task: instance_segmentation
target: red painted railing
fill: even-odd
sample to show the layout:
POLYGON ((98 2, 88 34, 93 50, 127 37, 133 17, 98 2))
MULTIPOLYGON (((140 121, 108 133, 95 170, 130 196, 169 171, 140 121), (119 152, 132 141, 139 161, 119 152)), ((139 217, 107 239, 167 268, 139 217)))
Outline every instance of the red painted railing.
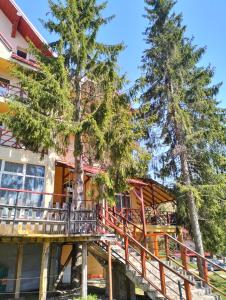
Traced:
MULTIPOLYGON (((222 287, 225 285, 226 269, 197 253, 178 240, 167 234, 162 233, 157 235, 157 243, 155 242, 152 246, 154 253, 159 253, 159 256, 155 254, 154 257, 163 257, 170 261, 170 265, 175 269, 183 269, 186 274, 193 276, 197 281, 201 281, 205 285, 209 286, 217 294, 226 296, 225 292, 214 283, 218 278, 218 283, 221 279, 222 287), (198 274, 198 263, 201 264, 203 270, 202 274, 198 274), (197 260, 195 263, 188 263, 191 256, 197 260), (157 250, 153 247, 159 248, 157 250)), ((141 275, 145 277, 146 267, 145 256, 149 256, 149 251, 146 251, 146 238, 144 234, 143 228, 138 226, 130 220, 129 215, 125 216, 116 212, 117 210, 105 209, 103 215, 103 210, 101 211, 100 218, 105 225, 108 225, 108 228, 113 229, 115 233, 124 238, 125 252, 125 259, 128 260, 130 254, 131 242, 133 248, 142 250, 140 253, 142 268, 142 273, 141 275), (142 243, 142 248, 138 245, 142 243), (140 243, 138 240, 141 236, 140 243)), ((189 290, 190 288, 188 282, 184 282, 184 289, 185 287, 187 297, 189 297, 189 290)), ((164 284, 164 275, 162 279, 164 284)), ((160 270, 161 274, 165 273, 160 270)), ((190 297, 185 299, 191 299, 190 297)))
POLYGON ((134 228, 138 229, 136 225, 127 220, 122 216, 115 215, 107 210, 102 208, 99 212, 99 217, 102 223, 102 227, 109 232, 113 232, 119 236, 124 239, 124 244, 117 243, 124 251, 123 259, 125 260, 126 265, 134 270, 167 299, 173 300, 180 297, 178 291, 172 288, 167 282, 171 282, 177 285, 179 283, 174 281, 173 277, 177 276, 176 277, 183 281, 184 285, 183 295, 181 299, 191 300, 192 299, 190 287, 195 284, 187 277, 181 274, 162 261, 152 253, 143 245, 139 242, 136 239, 133 235, 134 228), (150 274, 155 277, 155 281, 150 280, 150 274), (135 261, 137 261, 139 266, 138 267, 135 261), (118 220, 121 218, 121 221, 118 220))
POLYGON ((218 281, 217 286, 225 286, 226 274, 226 269, 215 263, 211 260, 201 255, 178 240, 167 234, 163 234, 164 243, 163 243, 166 257, 171 263, 171 264, 176 266, 181 267, 189 274, 193 276, 198 280, 206 284, 217 293, 226 297, 226 293, 220 288, 215 286, 214 281, 218 281), (197 270, 199 263, 202 267, 202 274, 198 274, 197 270), (192 263, 190 261, 191 255, 193 260, 192 263))
POLYGON ((0 127, 0 146, 10 147, 18 149, 25 149, 25 148, 22 144, 17 142, 17 141, 14 136, 13 138, 12 132, 4 128, 0 127))
MULTIPOLYGON (((150 207, 145 207, 145 220, 147 225, 159 225, 163 226, 176 225, 176 214, 174 213, 163 212, 156 210, 155 210, 150 207)), ((131 221, 136 224, 141 224, 143 223, 142 218, 142 211, 141 209, 123 208, 119 208, 113 207, 115 208, 109 208, 109 211, 113 213, 115 212, 120 215, 125 217, 126 219, 131 221)))
POLYGON ((77 204, 73 204, 68 200, 66 195, 54 194, 24 190, 4 188, 0 188, 0 224, 8 224, 13 225, 13 230, 22 224, 22 227, 28 224, 36 231, 38 230, 40 234, 64 234, 62 235, 96 233, 98 230, 97 216, 96 211, 96 204, 92 201, 84 201, 78 205, 77 204))
POLYGON ((0 80, 0 97, 8 98, 12 97, 17 96, 21 98, 26 98, 26 95, 20 87, 9 84, 0 80))

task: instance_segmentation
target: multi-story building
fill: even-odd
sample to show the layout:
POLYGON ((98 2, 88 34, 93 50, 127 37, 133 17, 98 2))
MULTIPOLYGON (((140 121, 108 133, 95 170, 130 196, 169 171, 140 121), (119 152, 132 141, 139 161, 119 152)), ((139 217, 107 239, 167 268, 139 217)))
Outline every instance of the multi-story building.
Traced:
MULTIPOLYGON (((188 276, 182 275, 160 259, 164 257, 170 260, 169 241, 182 250, 181 255, 186 252, 182 244, 170 237, 176 234, 176 222, 174 210, 175 197, 161 185, 150 179, 130 179, 128 183, 131 187, 127 193, 116 195, 116 207, 108 207, 106 201, 98 205, 90 198, 91 192, 94 188, 91 178, 101 171, 97 166, 84 165, 85 175, 84 182, 85 200, 80 207, 76 207, 70 202, 74 175, 73 146, 69 147, 65 156, 60 158, 54 151, 48 151, 42 158, 40 153, 31 152, 22 145, 15 139, 10 131, 1 124, 0 131, 0 299, 8 299, 10 295, 18 299, 23 294, 25 298, 33 294, 35 299, 46 299, 48 295, 56 295, 70 284, 71 278, 73 245, 77 243, 83 244, 82 257, 82 294, 86 296, 87 278, 109 278, 108 299, 112 299, 112 279, 111 259, 113 263, 113 279, 114 291, 117 299, 134 299, 134 285, 139 285, 152 299, 158 299, 158 295, 162 295, 167 299, 179 299, 181 292, 183 299, 193 299, 191 288, 193 283, 188 276), (123 269, 122 276, 114 275, 114 270, 118 270, 118 265, 123 269), (185 283, 184 290, 180 292, 177 281, 185 283), (169 278, 175 282, 168 284, 169 278), (140 283, 139 278, 145 281, 140 283)), ((10 110, 8 104, 14 94, 24 96, 17 79, 12 76, 10 71, 13 64, 19 64, 27 68, 37 69, 36 63, 28 51, 29 40, 38 48, 42 49, 43 44, 48 44, 30 22, 13 0, 0 0, 0 113, 6 113, 10 110)), ((181 267, 187 269, 185 259, 181 267)), ((52 55, 51 51, 47 51, 44 55, 52 55)))

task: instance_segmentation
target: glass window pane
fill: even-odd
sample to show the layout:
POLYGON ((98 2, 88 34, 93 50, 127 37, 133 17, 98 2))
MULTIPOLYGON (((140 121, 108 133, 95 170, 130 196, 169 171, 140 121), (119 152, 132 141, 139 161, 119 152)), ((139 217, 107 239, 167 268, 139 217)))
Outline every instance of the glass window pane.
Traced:
POLYGON ((1 187, 5 188, 18 189, 22 189, 23 185, 23 178, 24 177, 15 175, 7 174, 2 174, 1 185, 1 187))
POLYGON ((23 173, 23 165, 21 164, 9 162, 5 162, 5 165, 4 170, 8 172, 19 173, 23 173))
POLYGON ((2 160, 0 160, 0 169, 1 171, 2 161, 2 160))
POLYGON ((26 174, 28 175, 40 177, 44 177, 45 173, 45 167, 43 166, 28 164, 27 165, 26 170, 26 174))
POLYGON ((120 209, 121 207, 122 209, 121 200, 121 194, 116 194, 115 197, 116 203, 116 207, 120 209))
MULTIPOLYGON (((43 192, 44 188, 44 180, 43 178, 39 178, 27 177, 25 179, 25 190, 40 192, 43 192)), ((42 204, 43 199, 43 195, 41 194, 24 193, 24 196, 25 204, 29 206, 41 206, 42 204)))
MULTIPOLYGON (((2 174, 1 185, 1 187, 5 188, 16 189, 22 189, 23 185, 23 177, 21 176, 6 174, 2 174)), ((21 193, 19 193, 11 191, 1 191, 0 193, 1 201, 2 203, 7 204, 14 205, 16 201, 17 195, 18 194, 19 198, 17 199, 21 198, 21 193)))
POLYGON ((34 191, 43 192, 44 188, 44 179, 42 178, 36 178, 30 177, 26 177, 25 180, 25 190, 34 191))

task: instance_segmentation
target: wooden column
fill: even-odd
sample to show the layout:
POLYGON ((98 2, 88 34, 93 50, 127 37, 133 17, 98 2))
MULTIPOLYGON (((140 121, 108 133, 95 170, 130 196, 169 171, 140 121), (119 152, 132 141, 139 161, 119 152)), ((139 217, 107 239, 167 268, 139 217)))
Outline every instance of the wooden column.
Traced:
POLYGON ((17 256, 16 266, 16 270, 15 293, 15 299, 19 299, 20 297, 21 279, 22 270, 23 258, 23 245, 21 242, 19 245, 18 243, 17 256))
POLYGON ((43 245, 42 257, 41 262, 40 282, 39 291, 39 300, 46 300, 47 298, 47 294, 48 276, 48 271, 49 259, 50 247, 50 243, 48 242, 44 242, 43 245))
POLYGON ((158 235, 157 234, 153 234, 153 238, 154 250, 154 255, 157 257, 159 257, 159 248, 158 239, 158 235))
POLYGON ((88 277, 87 271, 88 273, 87 268, 87 242, 84 242, 82 245, 82 285, 81 296, 85 298, 87 297, 87 275, 88 277))
POLYGON ((113 300, 113 292, 112 277, 112 251, 110 241, 108 244, 108 274, 109 286, 108 284, 109 288, 109 300, 113 300))

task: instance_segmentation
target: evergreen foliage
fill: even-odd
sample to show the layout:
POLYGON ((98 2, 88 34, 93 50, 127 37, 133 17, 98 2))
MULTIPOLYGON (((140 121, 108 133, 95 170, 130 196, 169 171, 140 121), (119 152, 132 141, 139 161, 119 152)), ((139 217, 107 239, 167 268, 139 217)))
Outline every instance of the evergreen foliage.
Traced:
POLYGON ((144 52, 142 59, 142 65, 143 77, 138 80, 137 85, 142 90, 141 101, 141 117, 147 121, 152 120, 146 133, 146 141, 149 148, 154 150, 158 149, 158 162, 159 176, 175 181, 178 194, 178 205, 182 223, 186 225, 189 219, 196 246, 196 250, 203 254, 202 240, 199 230, 198 218, 207 250, 222 251, 225 244, 226 217, 225 212, 225 182, 226 178, 225 169, 226 165, 225 150, 225 112, 219 108, 216 96, 221 84, 213 85, 214 68, 201 66, 200 61, 206 49, 195 46, 193 40, 186 37, 186 28, 182 23, 182 15, 175 14, 172 10, 176 2, 172 0, 146 0, 146 17, 149 23, 145 33, 147 48, 144 52), (154 127, 152 123, 154 119, 154 127))
POLYGON ((109 187, 105 190, 113 194, 113 189, 123 191, 126 187, 126 177, 146 172, 145 160, 147 155, 140 149, 137 143, 142 134, 138 124, 134 123, 135 115, 132 111, 128 97, 118 92, 123 89, 126 82, 125 77, 120 75, 117 64, 118 56, 124 48, 124 44, 108 45, 97 41, 97 35, 101 27, 111 21, 113 17, 103 18, 102 13, 108 2, 100 3, 95 0, 76 0, 56 1, 49 0, 50 12, 50 19, 43 23, 47 30, 57 36, 57 41, 51 44, 54 55, 50 57, 43 55, 45 48, 41 51, 36 49, 31 45, 31 51, 38 65, 38 71, 16 66, 13 70, 13 74, 17 77, 26 96, 14 96, 10 104, 10 114, 3 115, 3 121, 17 139, 32 151, 46 153, 49 149, 53 149, 60 154, 64 154, 71 136, 74 140, 75 174, 75 201, 83 201, 83 173, 84 156, 89 164, 97 163, 106 170, 105 174, 100 176, 102 181, 109 187), (139 168, 141 163, 144 168, 139 168))

